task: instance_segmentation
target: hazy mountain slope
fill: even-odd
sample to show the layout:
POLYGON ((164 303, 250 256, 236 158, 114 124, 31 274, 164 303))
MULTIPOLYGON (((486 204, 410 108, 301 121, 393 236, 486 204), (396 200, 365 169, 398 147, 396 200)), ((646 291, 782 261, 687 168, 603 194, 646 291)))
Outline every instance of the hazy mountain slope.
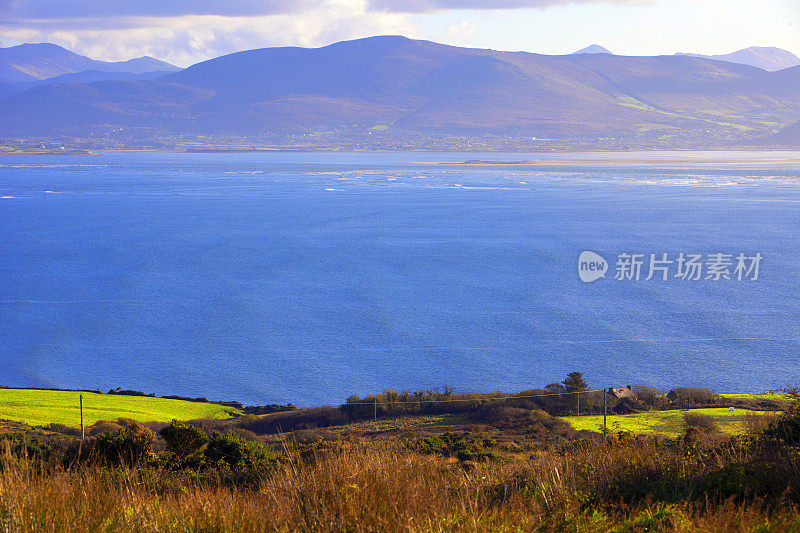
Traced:
POLYGON ((22 89, 16 85, 10 83, 0 82, 0 100, 11 94, 18 92, 22 89))
POLYGON ((95 65, 95 61, 52 44, 40 43, 42 44, 27 44, 6 48, 0 48, 0 79, 12 82, 26 81, 42 79, 66 73, 82 71, 92 69, 95 65))
POLYGON ((118 81, 141 80, 150 80, 159 78, 171 72, 172 71, 158 71, 137 73, 127 72, 110 72, 95 70, 89 70, 78 72, 65 74, 41 80, 26 82, 20 82, 16 84, 19 88, 26 89, 38 86, 46 85, 76 83, 86 83, 98 81, 118 81))
POLYGON ((119 62, 111 62, 97 61, 75 53, 53 44, 45 43, 38 44, 26 44, 4 48, 0 48, 0 79, 9 82, 21 82, 45 79, 65 74, 93 70, 111 72, 124 72, 139 73, 151 71, 173 71, 179 68, 154 58, 145 57, 119 62))
POLYGON ((12 133, 24 135, 45 135, 73 131, 85 132, 85 128, 98 126, 159 128, 167 126, 177 129, 185 128, 190 119, 185 115, 185 111, 192 103, 210 97, 210 92, 199 89, 156 81, 101 81, 83 84, 64 84, 40 86, 7 97, 0 102, 0 125, 12 133))
POLYGON ((750 66, 709 61, 701 58, 669 56, 651 57, 592 56, 578 55, 573 59, 596 73, 618 90, 622 104, 640 108, 652 108, 661 112, 725 123, 754 127, 771 122, 786 122, 797 115, 800 102, 800 70, 769 73, 750 66))
POLYGON ((318 49, 271 48, 241 52, 206 61, 154 81, 125 81, 64 84, 27 90, 0 101, 0 128, 17 136, 121 125, 156 128, 160 131, 234 135, 304 132, 314 129, 364 131, 376 126, 409 131, 469 134, 582 135, 628 135, 643 132, 704 132, 710 129, 764 132, 800 119, 800 67, 771 72, 744 65, 683 56, 632 57, 597 54, 555 56, 463 48, 388 36, 342 42, 318 49))
POLYGON ((558 57, 492 53, 488 55, 477 55, 453 61, 424 80, 420 86, 428 89, 424 92, 427 102, 421 107, 397 122, 398 127, 424 131, 431 130, 462 133, 484 133, 497 132, 538 135, 545 134, 574 134, 583 135, 618 132, 638 122, 646 122, 654 118, 651 113, 620 106, 602 79, 558 57), (616 119, 610 123, 607 119, 610 113, 616 119))
POLYGON ((457 58, 475 55, 476 51, 423 41, 416 41, 400 37, 386 36, 339 43, 315 49, 289 47, 283 48, 268 48, 236 53, 203 62, 162 78, 167 81, 216 90, 222 95, 235 98, 240 102, 245 103, 300 94, 322 94, 330 96, 362 99, 373 101, 392 102, 395 97, 409 98, 409 92, 418 92, 413 87, 429 73, 457 58))
POLYGON ((316 49, 290 48, 272 48, 237 53, 207 61, 162 78, 162 80, 215 90, 216 95, 197 110, 210 122, 223 129, 229 127, 230 112, 233 108, 241 114, 244 121, 238 121, 239 127, 263 128, 268 124, 272 127, 346 126, 362 124, 392 124, 427 102, 431 91, 447 90, 449 86, 430 79, 433 73, 460 59, 475 56, 477 51, 398 37, 387 36, 339 43, 316 49))
POLYGON ((109 72, 94 70, 87 70, 87 71, 65 74, 44 79, 31 81, 10 83, 0 82, 0 99, 15 93, 21 92, 31 88, 46 85, 74 83, 83 83, 96 81, 127 80, 150 80, 158 78, 173 71, 161 71, 137 73, 125 72, 109 72))
MULTIPOLYGON (((618 113, 643 120, 641 111, 622 108, 605 93, 575 82, 562 72, 571 63, 549 56, 521 55, 538 64, 538 68, 524 69, 514 63, 518 55, 484 50, 460 48, 399 37, 381 37, 341 43, 313 50, 294 48, 266 49, 234 54, 195 65, 175 74, 164 76, 163 80, 211 89, 218 94, 208 102, 203 102, 203 110, 213 112, 238 106, 249 118, 247 124, 259 124, 257 116, 268 117, 273 126, 380 124, 421 131, 432 130, 460 133, 496 131, 567 133, 577 127, 586 133, 609 132, 608 124, 596 124, 599 117, 613 108, 618 113), (581 109, 585 116, 576 116, 581 109)), ((592 81, 602 83, 603 79, 595 77, 592 81)))
POLYGON ((181 68, 164 61, 148 56, 144 56, 124 61, 112 62, 96 61, 100 65, 96 70, 111 72, 121 72, 137 74, 152 72, 175 72, 181 68))
POLYGON ((782 129, 777 133, 758 140, 755 144, 766 146, 772 146, 785 147, 800 148, 800 122, 797 122, 782 129))
POLYGON ((760 71, 737 65, 725 65, 693 58, 653 57, 636 58, 593 54, 554 56, 459 48, 398 37, 381 37, 345 42, 318 49, 263 49, 231 55, 198 64, 163 79, 218 91, 215 102, 257 103, 259 110, 281 123, 289 112, 296 119, 304 115, 338 123, 330 97, 360 104, 357 110, 342 107, 343 119, 360 121, 359 112, 374 120, 397 121, 397 126, 418 129, 518 128, 528 124, 530 131, 569 132, 576 124, 585 132, 605 132, 646 123, 678 125, 700 118, 725 121, 753 109, 770 116, 797 107, 797 89, 775 102, 776 85, 760 71), (481 58, 492 57, 520 70, 516 71, 481 58), (391 109, 380 108, 380 102, 393 104, 391 109))
POLYGON ((751 47, 728 54, 716 55, 708 55, 685 53, 687 54, 677 54, 738 63, 753 66, 769 71, 775 71, 795 66, 800 65, 800 59, 792 53, 782 49, 774 47, 751 47))

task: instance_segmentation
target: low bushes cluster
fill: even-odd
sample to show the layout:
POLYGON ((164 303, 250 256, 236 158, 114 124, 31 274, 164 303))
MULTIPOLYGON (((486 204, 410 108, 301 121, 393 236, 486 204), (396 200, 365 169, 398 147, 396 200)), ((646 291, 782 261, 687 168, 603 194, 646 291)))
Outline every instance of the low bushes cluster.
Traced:
POLYGON ((256 418, 243 418, 236 423, 240 427, 258 434, 267 434, 328 427, 347 423, 355 420, 345 409, 334 407, 319 407, 306 409, 281 412, 256 418))
POLYGON ((764 435, 769 440, 790 446, 796 446, 800 444, 800 400, 795 400, 790 407, 781 413, 764 431, 764 435))
POLYGON ((444 434, 435 436, 422 436, 411 441, 408 445, 412 450, 425 454, 437 454, 444 457, 454 457, 461 461, 477 461, 498 459, 493 450, 497 444, 492 438, 475 438, 449 432, 444 434))
POLYGON ((195 426, 174 422, 162 428, 159 432, 160 436, 164 439, 167 450, 172 453, 176 461, 181 464, 185 463, 187 459, 198 453, 209 441, 208 435, 201 429, 195 426))
POLYGON ((283 455, 268 445, 242 436, 243 430, 215 431, 207 432, 199 427, 175 421, 162 427, 157 434, 147 426, 131 420, 121 419, 114 422, 102 421, 91 428, 91 434, 82 442, 79 437, 35 430, 0 433, 0 444, 8 457, 32 461, 44 470, 64 469, 69 470, 92 467, 105 468, 124 468, 155 471, 190 472, 228 484, 250 484, 264 476, 280 462, 283 455))
POLYGON ((711 416, 689 412, 685 412, 683 415, 685 425, 687 430, 692 429, 705 433, 714 433, 720 431, 718 423, 711 416))
POLYGON ((576 432, 569 424, 562 419, 552 416, 543 410, 530 410, 496 403, 487 405, 478 409, 469 415, 469 419, 473 421, 487 424, 502 430, 507 430, 527 435, 540 442, 558 442, 575 437, 576 432))
POLYGON ((64 458, 65 464, 71 464, 76 461, 82 463, 99 463, 107 465, 125 465, 131 467, 141 465, 151 458, 156 437, 150 429, 140 424, 134 422, 109 432, 103 433, 90 437, 83 442, 78 441, 71 445, 64 458))
POLYGON ((667 396, 668 400, 673 404, 680 407, 685 408, 701 406, 709 406, 722 404, 726 402, 723 397, 706 388, 698 387, 677 387, 669 392, 667 396))
MULTIPOLYGON (((532 389, 513 394, 493 393, 454 394, 453 388, 446 388, 412 392, 408 391, 398 392, 389 388, 382 393, 361 398, 354 395, 348 398, 345 404, 338 407, 321 407, 277 412, 261 418, 241 418, 236 426, 261 434, 288 432, 324 428, 377 418, 420 415, 465 414, 477 420, 485 419, 486 423, 504 422, 513 425, 515 417, 522 423, 528 423, 523 412, 537 411, 556 416, 570 415, 576 413, 578 399, 576 394, 565 394, 562 389, 532 389)), ((603 414, 603 391, 588 391, 580 394, 581 414, 603 414)), ((650 408, 640 405, 636 410, 650 408)))

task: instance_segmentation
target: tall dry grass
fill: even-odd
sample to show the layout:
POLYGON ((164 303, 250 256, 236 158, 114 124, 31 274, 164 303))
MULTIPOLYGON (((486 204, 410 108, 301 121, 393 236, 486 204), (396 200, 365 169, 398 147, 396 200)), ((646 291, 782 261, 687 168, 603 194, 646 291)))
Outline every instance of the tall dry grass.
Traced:
MULTIPOLYGON (((701 494, 705 478, 730 466, 746 464, 752 459, 735 446, 705 451, 694 458, 684 450, 670 449, 652 440, 581 443, 565 449, 536 452, 528 456, 484 463, 463 463, 437 455, 422 455, 391 441, 338 443, 309 455, 286 450, 288 458, 252 487, 238 488, 187 473, 145 468, 50 468, 5 452, 0 460, 0 523, 5 531, 43 532, 80 531, 469 531, 749 531, 760 526, 766 531, 787 531, 800 529, 800 521, 791 496, 782 501, 770 492, 749 495, 724 492, 701 494)), ((796 460, 782 456, 784 472, 772 472, 776 484, 796 480, 796 460)))

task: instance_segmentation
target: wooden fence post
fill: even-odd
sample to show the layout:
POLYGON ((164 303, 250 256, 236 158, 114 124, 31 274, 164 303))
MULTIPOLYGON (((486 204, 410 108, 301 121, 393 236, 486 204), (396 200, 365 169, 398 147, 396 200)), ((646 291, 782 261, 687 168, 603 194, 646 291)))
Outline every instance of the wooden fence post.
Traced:
POLYGON ((80 413, 81 435, 81 441, 83 442, 85 438, 84 414, 83 409, 83 395, 81 394, 79 398, 80 398, 80 413))

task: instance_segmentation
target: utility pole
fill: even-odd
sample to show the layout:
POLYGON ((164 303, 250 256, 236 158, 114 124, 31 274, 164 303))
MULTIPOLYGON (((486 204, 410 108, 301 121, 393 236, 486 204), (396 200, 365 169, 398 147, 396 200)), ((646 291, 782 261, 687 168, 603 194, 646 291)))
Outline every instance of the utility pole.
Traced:
POLYGON ((607 399, 608 391, 604 388, 603 405, 604 411, 603 415, 603 419, 604 423, 603 422, 604 429, 608 430, 607 429, 606 419, 607 417, 607 399))
POLYGON ((83 409, 83 396, 82 394, 79 396, 80 400, 80 414, 81 436, 81 442, 83 442, 85 438, 84 414, 83 409))
POLYGON ((577 394, 577 416, 580 416, 580 391, 578 391, 577 394))
POLYGON ((374 421, 378 420, 377 419, 377 396, 376 394, 374 401, 374 421))

